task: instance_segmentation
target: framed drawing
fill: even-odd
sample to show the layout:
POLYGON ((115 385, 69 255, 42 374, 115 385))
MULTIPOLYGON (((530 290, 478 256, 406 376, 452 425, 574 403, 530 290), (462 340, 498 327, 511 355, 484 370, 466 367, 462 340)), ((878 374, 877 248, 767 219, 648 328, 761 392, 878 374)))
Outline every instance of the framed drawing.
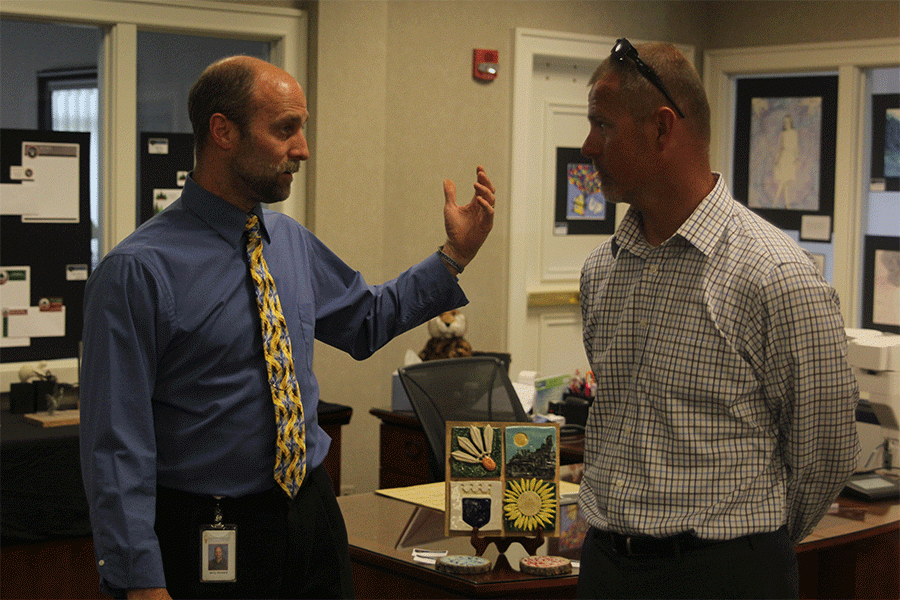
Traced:
POLYGON ((864 244, 863 299, 862 327, 900 334, 900 237, 884 236, 866 236, 864 244))
POLYGON ((556 147, 556 180, 554 234, 562 235, 613 234, 615 226, 615 205, 605 201, 600 190, 600 182, 590 160, 584 157, 578 148, 556 147))
POLYGON ((900 94, 879 94, 872 97, 872 148, 871 171, 871 191, 900 191, 900 94))
POLYGON ((833 228, 834 190, 838 77, 834 75, 802 76, 761 78, 745 78, 737 80, 734 152, 734 176, 733 189, 735 198, 782 229, 799 231, 801 240, 830 241, 833 228))

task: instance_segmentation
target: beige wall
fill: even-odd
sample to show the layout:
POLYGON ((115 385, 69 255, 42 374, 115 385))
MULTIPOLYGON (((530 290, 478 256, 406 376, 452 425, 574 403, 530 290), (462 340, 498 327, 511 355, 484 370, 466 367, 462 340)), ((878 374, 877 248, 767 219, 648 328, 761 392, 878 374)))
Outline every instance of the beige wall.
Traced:
MULTIPOLYGON (((509 1, 369 1, 329 0, 308 4, 311 24, 310 81, 311 126, 313 157, 309 170, 309 226, 334 250, 375 284, 390 278, 443 243, 441 180, 449 177, 457 183, 462 199, 469 200, 475 165, 484 165, 499 191, 495 229, 485 247, 460 280, 472 303, 464 309, 470 323, 467 338, 477 350, 504 350, 506 337, 507 261, 510 235, 507 191, 510 179, 512 31, 518 27, 670 41, 694 45, 700 58, 705 49, 897 36, 898 2, 867 2, 509 1), (476 83, 470 75, 472 48, 499 49, 500 69, 496 82, 476 83)), ((421 350, 428 338, 422 327, 400 337, 362 364, 319 344, 314 366, 325 400, 352 405, 355 414, 344 434, 343 480, 360 492, 377 488, 378 420, 368 413, 370 407, 390 407, 390 373, 400 365, 406 349, 421 350)))

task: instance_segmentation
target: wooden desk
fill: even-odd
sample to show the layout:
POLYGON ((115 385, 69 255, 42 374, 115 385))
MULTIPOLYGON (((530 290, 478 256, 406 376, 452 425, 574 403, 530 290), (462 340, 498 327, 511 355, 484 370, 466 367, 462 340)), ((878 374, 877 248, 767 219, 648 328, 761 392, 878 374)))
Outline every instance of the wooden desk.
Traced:
MULTIPOLYGON (((4 541, 0 558, 2 566, 0 598, 108 598, 97 589, 99 582, 80 471, 78 464, 78 425, 48 429, 25 423, 21 416, 3 413, 3 461, 2 496, 4 541), (27 519, 10 518, 10 510, 17 506, 7 495, 16 491, 15 484, 20 481, 32 504, 27 519), (58 470, 48 469, 43 479, 39 479, 32 470, 24 473, 15 458, 20 455, 31 456, 30 460, 44 462, 58 470), (44 495, 56 501, 61 493, 69 494, 64 513, 57 507, 53 512, 58 518, 51 524, 46 515, 44 495), (32 442, 42 449, 36 452, 30 445, 17 453, 12 445, 32 442), (54 526, 56 521, 63 521, 66 527, 54 526)), ((340 491, 341 427, 351 421, 352 407, 320 402, 318 414, 320 425, 333 440, 324 464, 332 480, 336 495, 340 491)))
MULTIPOLYGON (((434 482, 429 459, 429 446, 422 427, 414 412, 410 411, 391 411, 374 408, 368 412, 380 419, 380 433, 379 488, 402 487, 434 482)), ((577 436, 573 438, 562 438, 560 445, 560 464, 582 463, 583 459, 584 436, 577 436)))
MULTIPOLYGON (((525 597, 574 598, 577 570, 572 575, 545 579, 523 575, 516 570, 525 550, 518 544, 513 544, 507 552, 507 563, 489 574, 474 576, 453 576, 440 573, 431 566, 414 562, 411 553, 413 547, 446 550, 452 554, 475 554, 467 537, 444 538, 442 513, 371 493, 338 498, 347 523, 357 596, 361 598, 458 598, 525 597)), ((900 598, 900 552, 900 504, 896 500, 869 504, 839 497, 840 512, 826 515, 812 534, 796 547, 799 567, 801 598, 900 598)), ((484 555, 496 563, 499 556, 493 544, 484 555)), ((547 552, 547 544, 538 553, 547 552)))
POLYGON ((318 416, 319 424, 332 440, 330 448, 323 463, 332 481, 335 495, 339 497, 341 488, 341 469, 342 427, 350 422, 353 410, 348 406, 320 401, 318 407, 318 416))
POLYGON ((840 507, 836 514, 827 514, 808 537, 796 547, 800 574, 800 598, 900 598, 900 504, 897 500, 874 503, 865 503, 841 497, 837 500, 840 507))
POLYGON ((518 544, 512 544, 499 565, 496 545, 491 545, 483 555, 497 565, 492 572, 480 575, 451 575, 438 572, 434 567, 413 561, 411 552, 414 547, 447 551, 451 554, 475 554, 468 537, 444 537, 444 513, 369 493, 338 497, 348 528, 351 556, 357 597, 362 598, 573 598, 577 581, 577 569, 572 575, 547 578, 518 573, 518 562, 527 552, 518 544))

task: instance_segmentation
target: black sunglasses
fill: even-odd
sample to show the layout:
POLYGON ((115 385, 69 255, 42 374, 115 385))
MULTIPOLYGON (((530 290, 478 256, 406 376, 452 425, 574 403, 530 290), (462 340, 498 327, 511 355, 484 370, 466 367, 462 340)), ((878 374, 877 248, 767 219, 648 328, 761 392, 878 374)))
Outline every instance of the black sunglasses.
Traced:
POLYGON ((611 58, 623 63, 625 58, 630 58, 640 73, 659 90, 674 108, 679 117, 685 118, 684 114, 674 101, 664 86, 656 72, 639 58, 638 51, 625 37, 617 40, 611 51, 611 58))

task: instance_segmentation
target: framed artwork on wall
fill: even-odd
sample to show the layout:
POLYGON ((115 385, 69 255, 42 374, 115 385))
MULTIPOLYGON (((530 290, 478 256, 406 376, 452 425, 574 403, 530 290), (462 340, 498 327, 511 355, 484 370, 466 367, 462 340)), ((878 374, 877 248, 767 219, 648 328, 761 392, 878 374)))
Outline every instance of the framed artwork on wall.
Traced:
POLYGON ((615 205, 605 200, 600 189, 600 181, 590 160, 584 157, 578 148, 556 147, 556 182, 554 232, 557 235, 574 235, 613 234, 615 226, 615 205))
POLYGON ((866 236, 864 244, 863 299, 862 327, 900 334, 900 237, 886 236, 866 236))
POLYGON ((834 190, 838 79, 836 75, 800 76, 738 79, 736 88, 734 158, 734 196, 741 202, 782 229, 799 231, 801 240, 830 242, 833 229, 834 190))
POLYGON ((872 134, 871 191, 900 191, 900 94, 877 94, 872 96, 872 134))

